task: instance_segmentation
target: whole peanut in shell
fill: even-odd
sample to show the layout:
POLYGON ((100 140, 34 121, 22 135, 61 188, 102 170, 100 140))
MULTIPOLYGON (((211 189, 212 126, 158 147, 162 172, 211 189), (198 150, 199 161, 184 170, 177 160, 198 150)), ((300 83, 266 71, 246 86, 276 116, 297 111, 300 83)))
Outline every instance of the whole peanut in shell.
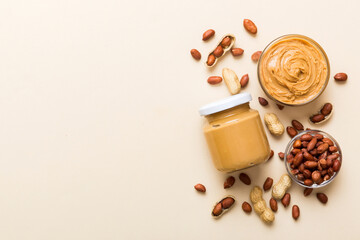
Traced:
POLYGON ((271 223, 274 221, 275 217, 274 213, 271 210, 271 209, 266 206, 266 203, 262 196, 263 194, 261 188, 257 186, 256 186, 251 190, 250 195, 251 202, 253 203, 254 210, 260 217, 260 219, 266 223, 271 223))
POLYGON ((280 121, 277 116, 273 113, 266 113, 264 117, 264 119, 265 123, 271 134, 275 135, 276 136, 281 136, 284 132, 285 129, 283 124, 280 121))
POLYGON ((280 178, 279 182, 276 183, 273 187, 272 192, 272 196, 273 198, 278 200, 282 199, 286 192, 291 186, 291 179, 289 175, 287 174, 283 174, 280 178))

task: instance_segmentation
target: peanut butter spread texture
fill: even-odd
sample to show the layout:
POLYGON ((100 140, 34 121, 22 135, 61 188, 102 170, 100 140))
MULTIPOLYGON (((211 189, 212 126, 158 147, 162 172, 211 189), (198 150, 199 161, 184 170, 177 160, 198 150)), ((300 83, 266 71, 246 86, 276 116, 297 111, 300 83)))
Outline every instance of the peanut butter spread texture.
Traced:
POLYGON ((320 49, 314 44, 302 38, 296 37, 295 36, 282 39, 269 47, 264 53, 261 59, 259 70, 260 80, 263 87, 272 97, 281 102, 289 104, 301 104, 309 101, 315 98, 322 90, 327 83, 328 62, 320 49))

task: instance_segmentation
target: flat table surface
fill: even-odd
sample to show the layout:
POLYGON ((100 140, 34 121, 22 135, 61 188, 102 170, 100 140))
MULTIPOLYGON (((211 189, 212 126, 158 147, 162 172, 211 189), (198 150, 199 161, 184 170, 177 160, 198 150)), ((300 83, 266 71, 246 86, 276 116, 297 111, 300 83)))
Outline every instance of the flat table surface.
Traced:
MULTIPOLYGON (((359 239, 360 190, 359 132, 360 44, 360 2, 352 0, 334 1, 289 1, 285 0, 261 1, 168 1, 164 0, 140 1, 31 0, 27 1, 13 0, 0 2, 0 190, 0 239, 12 240, 103 239, 283 239, 287 237, 304 240, 304 234, 314 239, 359 239), (239 76, 248 73, 250 78, 248 86, 243 90, 252 94, 251 107, 258 110, 262 118, 266 112, 275 112, 287 127, 293 118, 303 122, 305 127, 318 128, 333 135, 343 149, 343 165, 339 175, 330 185, 305 198, 300 187, 294 184, 291 190, 291 206, 285 209, 280 203, 275 222, 270 226, 263 224, 254 212, 248 215, 241 210, 241 203, 249 200, 249 193, 252 186, 261 185, 269 175, 276 181, 285 171, 284 164, 276 155, 283 150, 290 139, 286 134, 277 139, 266 132, 275 156, 271 161, 243 171, 252 177, 252 185, 247 187, 238 180, 238 172, 233 174, 237 179, 234 186, 226 191, 222 185, 228 175, 217 171, 212 164, 202 131, 204 120, 198 113, 199 106, 229 96, 225 83, 211 87, 206 81, 209 75, 220 75, 223 67, 232 68, 239 76), (326 91, 313 103, 300 107, 285 107, 281 112, 271 100, 268 107, 261 107, 256 98, 265 96, 257 80, 256 65, 250 58, 252 53, 262 49, 273 39, 288 33, 302 34, 315 39, 325 50, 331 63, 331 77, 326 91), (245 49, 243 56, 236 58, 228 54, 211 70, 204 66, 205 56, 227 32, 237 37, 235 46, 245 49), (213 204, 227 194, 236 196, 236 206, 219 220, 214 220, 210 215, 213 204), (332 102, 335 112, 328 122, 320 126, 311 125, 306 119, 325 102, 332 102), (244 18, 252 19, 258 27, 258 34, 254 37, 245 31, 242 24, 244 18), (210 28, 216 29, 215 37, 205 43, 201 40, 203 31, 210 28), (346 72, 350 78, 343 84, 335 82, 333 76, 338 72, 346 72), (297 222, 291 218, 291 207, 294 203, 300 207, 301 215, 297 222), (204 55, 200 62, 195 61, 189 54, 191 48, 196 48, 204 55), (326 193, 330 199, 326 205, 321 204, 314 194, 320 191, 326 193), (207 187, 206 194, 200 194, 192 187, 199 182, 207 187)), ((264 196, 267 203, 271 195, 268 191, 264 196)))

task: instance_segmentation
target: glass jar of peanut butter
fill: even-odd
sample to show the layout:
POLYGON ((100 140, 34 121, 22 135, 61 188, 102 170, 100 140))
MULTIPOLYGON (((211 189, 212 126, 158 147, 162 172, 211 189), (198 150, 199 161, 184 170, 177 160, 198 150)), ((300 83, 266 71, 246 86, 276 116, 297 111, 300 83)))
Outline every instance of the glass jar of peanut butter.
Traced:
POLYGON ((260 118, 259 112, 250 108, 249 103, 252 99, 250 93, 241 93, 207 105, 203 107, 199 110, 200 115, 204 116, 207 120, 203 130, 215 167, 220 171, 225 172, 231 172, 253 166, 263 162, 269 158, 270 152, 270 146, 260 118))

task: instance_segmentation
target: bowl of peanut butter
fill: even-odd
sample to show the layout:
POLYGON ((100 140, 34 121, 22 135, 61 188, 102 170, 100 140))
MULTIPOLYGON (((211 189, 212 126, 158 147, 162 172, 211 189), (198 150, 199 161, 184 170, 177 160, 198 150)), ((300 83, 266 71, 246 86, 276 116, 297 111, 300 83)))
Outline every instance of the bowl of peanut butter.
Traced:
POLYGON ((279 103, 290 106, 297 106, 306 104, 315 100, 325 89, 328 83, 330 74, 330 66, 328 58, 322 47, 316 42, 310 38, 302 35, 294 34, 289 34, 278 38, 269 43, 262 53, 258 63, 258 78, 263 91, 273 100, 279 103))

